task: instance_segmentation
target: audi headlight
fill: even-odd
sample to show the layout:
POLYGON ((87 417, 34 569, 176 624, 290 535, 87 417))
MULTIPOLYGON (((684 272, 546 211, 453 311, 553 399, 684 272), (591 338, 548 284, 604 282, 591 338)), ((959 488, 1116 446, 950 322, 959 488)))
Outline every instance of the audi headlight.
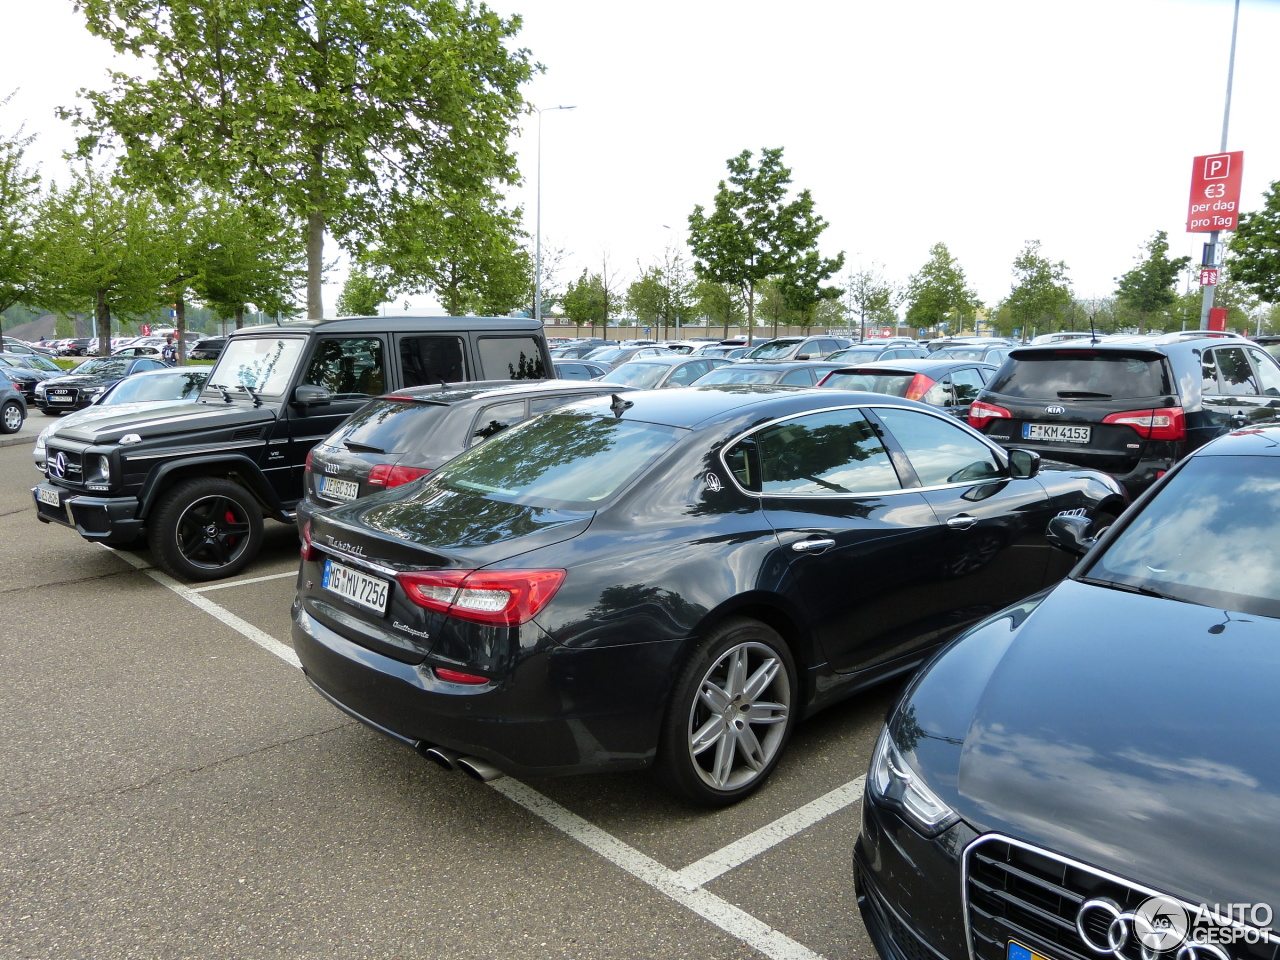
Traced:
POLYGON ((868 776, 869 789, 875 799, 882 804, 898 811, 918 832, 927 837, 935 837, 960 819, 958 815, 930 790, 906 762, 893 742, 887 725, 882 731, 876 746, 868 776))
POLYGON ((35 392, 38 396, 44 394, 46 386, 44 381, 38 381, 35 386, 35 392))

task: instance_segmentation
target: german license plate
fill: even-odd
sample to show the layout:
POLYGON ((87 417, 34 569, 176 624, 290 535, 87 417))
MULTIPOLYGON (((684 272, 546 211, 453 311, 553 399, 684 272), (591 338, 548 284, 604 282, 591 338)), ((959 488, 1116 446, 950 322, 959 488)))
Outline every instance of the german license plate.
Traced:
POLYGON ((388 598, 389 582, 379 578, 369 576, 355 569, 331 560, 325 560, 322 584, 323 588, 356 604, 381 614, 385 613, 388 598))
POLYGON ((333 499, 348 501, 356 499, 358 495, 359 485, 355 482, 322 476, 320 480, 320 493, 333 499))
POLYGON ((1006 960, 1049 960, 1051 959, 1013 940, 1009 940, 1007 945, 1006 960))
POLYGON ((47 393, 47 402, 54 403, 73 403, 71 395, 64 393, 56 393, 51 392, 47 393))
POLYGON ((61 507, 60 493, 56 488, 52 488, 41 485, 37 487, 37 499, 42 503, 55 507, 61 507))
POLYGON ((1053 441, 1077 443, 1088 443, 1091 439, 1091 427, 1065 424, 1053 424, 1023 423, 1023 439, 1032 440, 1053 441))

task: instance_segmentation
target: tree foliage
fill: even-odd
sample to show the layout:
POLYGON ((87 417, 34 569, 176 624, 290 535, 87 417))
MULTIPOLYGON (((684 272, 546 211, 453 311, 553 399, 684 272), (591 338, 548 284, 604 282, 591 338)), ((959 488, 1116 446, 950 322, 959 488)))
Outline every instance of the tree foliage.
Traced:
POLYGON ((910 278, 906 295, 908 323, 922 329, 941 328, 955 323, 957 328, 973 318, 981 304, 975 292, 968 287, 964 272, 945 244, 940 242, 931 247, 930 257, 918 273, 910 278))
POLYGON ((377 314, 381 304, 389 300, 392 293, 385 281, 357 265, 351 269, 337 301, 336 308, 339 316, 372 316, 377 314))
POLYGON ((664 333, 681 321, 690 321, 696 314, 695 281, 688 263, 677 249, 668 246, 661 261, 642 269, 640 276, 627 289, 626 306, 640 321, 659 327, 664 333))
POLYGON ((1034 328, 1046 331, 1058 325, 1062 314, 1073 301, 1065 263, 1061 261, 1054 262, 1040 254, 1040 240, 1030 240, 1012 264, 1014 281, 1011 292, 1006 301, 1012 319, 1018 328, 1026 332, 1034 328))
POLYGON ((828 260, 817 253, 817 240, 828 224, 815 213, 811 193, 806 189, 788 201, 791 171, 782 164, 782 148, 763 148, 758 166, 753 166, 749 149, 728 161, 729 178, 720 181, 711 214, 698 204, 689 218, 691 248, 698 277, 735 287, 745 303, 749 326, 753 326, 756 287, 775 276, 797 310, 810 309, 820 300, 839 296, 841 291, 821 286, 843 266, 843 254, 828 260))
POLYGON ((1171 259, 1167 256, 1169 247, 1166 231, 1158 231, 1144 247, 1145 255, 1140 257, 1137 266, 1118 278, 1117 297, 1122 306, 1132 310, 1138 321, 1138 333, 1144 333, 1154 317, 1157 326, 1164 326, 1158 315, 1169 308, 1177 299, 1176 282, 1179 274, 1190 261, 1188 256, 1171 259))
POLYGON ((860 339, 865 339, 868 324, 898 326, 895 308, 901 297, 898 288, 885 278, 878 266, 874 264, 867 267, 860 267, 846 278, 845 304, 850 316, 858 320, 860 339))
POLYGON ((585 268, 578 280, 570 284, 563 298, 565 315, 577 325, 588 325, 593 328, 598 324, 604 327, 604 333, 607 338, 608 320, 622 304, 622 295, 619 290, 617 273, 610 268, 607 256, 602 261, 602 272, 589 274, 585 268))
POLYGON ((504 315, 523 304, 530 267, 523 243, 527 236, 520 226, 520 210, 506 210, 497 194, 487 191, 451 192, 433 199, 416 198, 402 205, 390 218, 377 242, 368 246, 358 260, 365 266, 376 269, 390 290, 436 295, 451 316, 475 313, 504 315))
POLYGON ((180 190, 192 182, 230 189, 272 209, 282 208, 304 226, 308 264, 308 312, 321 316, 320 284, 325 230, 347 245, 407 199, 486 190, 494 182, 514 183, 518 171, 506 144, 523 105, 519 89, 535 70, 527 51, 510 44, 521 25, 469 0, 78 0, 91 33, 109 40, 117 51, 151 61, 146 77, 113 71, 110 89, 85 93, 89 109, 68 111, 87 130, 80 146, 87 151, 104 141, 124 146, 128 167, 145 180, 180 190))
POLYGON ((719 325, 723 327, 723 334, 727 339, 730 326, 736 325, 743 320, 747 312, 740 292, 730 285, 709 280, 702 280, 695 288, 694 293, 697 305, 697 311, 707 320, 709 325, 719 325))
MULTIPOLYGON (((20 127, 14 135, 0 138, 0 312, 33 298, 35 247, 42 239, 31 227, 39 195, 39 177, 37 172, 27 167, 24 158, 26 148, 33 142, 34 136, 24 135, 20 127)), ((0 108, 9 102, 7 97, 0 101, 0 108)))
POLYGON ((65 314, 92 308, 101 354, 109 353, 111 316, 139 316, 155 310, 164 282, 162 243, 157 227, 160 211, 153 195, 142 190, 122 191, 103 173, 87 166, 75 171, 65 191, 53 184, 37 210, 34 230, 47 239, 36 261, 40 304, 65 314))
POLYGON ((1229 242, 1230 258, 1226 266, 1231 279, 1245 285, 1262 301, 1271 304, 1280 304, 1280 180, 1272 183, 1264 198, 1264 209, 1241 214, 1236 231, 1229 242))
POLYGON ((251 304, 265 313, 292 315, 298 311, 294 291, 303 284, 305 272, 304 252, 295 226, 273 208, 248 205, 225 195, 209 194, 196 224, 201 233, 202 256, 200 273, 193 282, 195 293, 222 320, 234 319, 236 330, 242 326, 246 308, 251 304))

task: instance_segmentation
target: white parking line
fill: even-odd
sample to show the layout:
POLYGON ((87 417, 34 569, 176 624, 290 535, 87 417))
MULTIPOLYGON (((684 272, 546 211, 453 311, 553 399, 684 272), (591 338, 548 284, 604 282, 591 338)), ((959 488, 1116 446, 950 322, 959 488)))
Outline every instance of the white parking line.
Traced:
POLYGON ((865 776, 860 776, 805 805, 679 871, 677 876, 692 887, 702 886, 804 830, 828 816, 856 802, 861 799, 865 776))
POLYGON ((259 646, 296 668, 301 669, 301 665, 292 647, 282 643, 263 631, 160 571, 153 568, 144 560, 132 554, 105 547, 162 586, 170 590, 259 646))
POLYGON ((690 886, 680 875, 520 782, 506 778, 489 782, 492 788, 643 882, 684 906, 694 913, 774 960, 823 960, 822 956, 700 886, 690 886))
POLYGON ((288 578, 296 578, 298 574, 297 569, 280 574, 270 575, 212 584, 207 586, 188 588, 192 593, 205 593, 227 588, 288 578))
MULTIPOLYGON (((523 783, 511 778, 500 778, 488 784, 494 790, 651 887, 773 960, 826 960, 820 955, 706 889, 704 885, 860 799, 865 777, 859 777, 679 871, 668 868, 523 783)), ((105 547, 147 576, 295 668, 302 667, 293 649, 200 594, 203 588, 188 588, 133 554, 105 547)), ((214 586, 229 586, 273 580, 296 575, 291 572, 214 586)))

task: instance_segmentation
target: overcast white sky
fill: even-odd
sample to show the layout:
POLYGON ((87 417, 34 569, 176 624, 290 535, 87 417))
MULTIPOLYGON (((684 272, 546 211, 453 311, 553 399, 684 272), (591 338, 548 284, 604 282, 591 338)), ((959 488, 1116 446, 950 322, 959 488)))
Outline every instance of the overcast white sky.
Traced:
MULTIPOLYGON (((710 207, 727 159, 746 149, 782 146, 796 186, 811 189, 819 213, 831 224, 821 242, 827 255, 845 250, 849 266, 879 262, 892 280, 904 281, 923 264, 933 243, 946 242, 982 299, 991 305, 1010 291, 1012 261, 1028 239, 1040 239, 1046 256, 1066 261, 1077 296, 1107 296, 1155 231, 1168 231, 1173 255, 1199 255, 1204 236, 1184 232, 1192 157, 1220 150, 1232 17, 1232 0, 839 0, 731 0, 656 0, 627 4, 586 0, 493 0, 499 13, 523 15, 522 42, 547 69, 525 91, 535 106, 575 105, 576 110, 544 114, 542 138, 542 243, 566 248, 574 258, 568 272, 598 268, 602 255, 630 278, 674 240, 683 245, 688 215, 696 203, 710 207)), ((5 134, 22 123, 40 138, 30 154, 47 176, 58 174, 73 137, 53 108, 74 103, 78 87, 99 87, 112 54, 85 32, 70 0, 4 0, 5 54, 0 60, 0 92, 18 91, 0 119, 5 134)), ((1256 209, 1271 180, 1280 180, 1280 0, 1243 0, 1227 149, 1245 152, 1242 210, 1256 209)), ((515 193, 534 232, 535 120, 515 144, 528 184, 515 193)), ((325 290, 330 311, 339 288, 325 290)))

